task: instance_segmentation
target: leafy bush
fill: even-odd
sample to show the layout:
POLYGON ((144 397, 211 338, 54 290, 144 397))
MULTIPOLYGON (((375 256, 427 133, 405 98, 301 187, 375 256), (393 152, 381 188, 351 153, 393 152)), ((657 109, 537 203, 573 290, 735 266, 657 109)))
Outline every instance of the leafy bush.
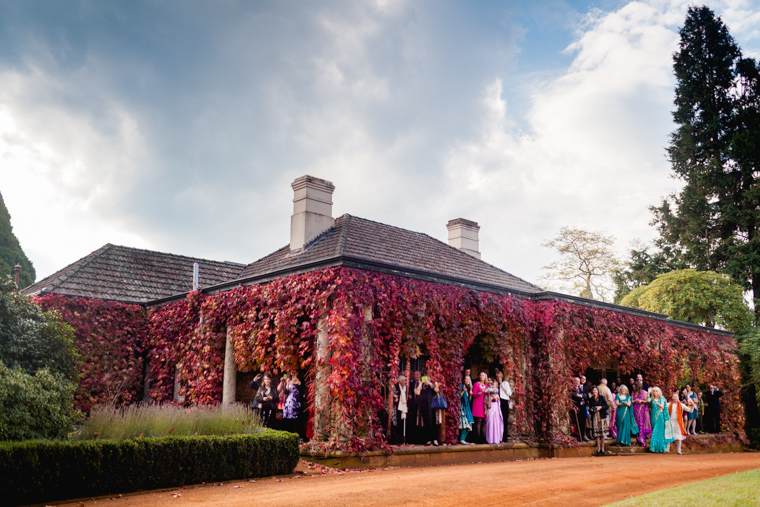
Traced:
POLYGON ((32 376, 39 369, 47 368, 52 373, 61 375, 67 380, 76 381, 78 377, 79 357, 73 345, 73 329, 61 320, 57 313, 44 311, 25 296, 16 294, 13 282, 8 277, 0 277, 0 358, 10 369, 19 366, 32 376))
POLYGON ((109 406, 93 408, 89 418, 74 435, 75 439, 85 440, 94 438, 119 440, 140 437, 211 435, 225 435, 259 433, 263 430, 259 420, 248 408, 240 404, 222 407, 218 406, 192 407, 186 408, 170 405, 136 405, 120 408, 109 406))
POLYGON ((25 504, 142 490, 173 487, 190 484, 291 473, 299 460, 298 435, 268 429, 261 433, 251 435, 142 438, 125 440, 55 441, 0 442, 0 497, 8 504, 25 504))
POLYGON ((14 440, 48 438, 60 438, 71 432, 78 417, 73 408, 73 395, 76 385, 65 379, 59 374, 53 374, 46 369, 39 370, 32 376, 19 367, 9 368, 0 361, 0 440, 14 440))

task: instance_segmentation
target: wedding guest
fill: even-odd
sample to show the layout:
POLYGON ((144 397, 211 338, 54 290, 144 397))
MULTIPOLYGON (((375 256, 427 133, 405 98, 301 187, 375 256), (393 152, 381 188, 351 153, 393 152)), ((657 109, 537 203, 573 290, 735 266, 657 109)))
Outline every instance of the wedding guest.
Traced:
POLYGON ((391 413, 391 421, 393 433, 393 439, 395 443, 405 443, 406 437, 405 433, 406 429, 408 410, 408 389, 406 375, 399 375, 393 390, 393 409, 391 413))
POLYGON ((492 444, 501 443, 503 436, 505 423, 503 419, 499 393, 500 389, 499 383, 497 379, 493 379, 486 393, 489 402, 486 414, 486 442, 492 444))
POLYGON ((412 379, 408 387, 408 398, 407 402, 408 408, 406 430, 407 437, 405 441, 415 444, 420 444, 421 433, 417 425, 418 418, 419 396, 416 394, 421 387, 422 382, 421 378, 422 376, 420 370, 415 370, 412 374, 412 379))
POLYGON ((602 378, 598 387, 599 393, 602 396, 607 400, 608 404, 608 409, 607 422, 609 427, 612 411, 614 410, 615 402, 613 393, 607 385, 608 382, 606 378, 602 378))
POLYGON ((643 376, 643 375, 639 373, 639 374, 636 375, 636 381, 641 383, 643 387, 643 389, 647 391, 650 389, 650 385, 646 382, 644 381, 643 376))
POLYGON ((460 432, 459 437, 459 444, 468 445, 466 440, 469 433, 472 429, 474 421, 470 405, 470 401, 472 397, 472 389, 473 387, 470 375, 465 375, 462 385, 460 387, 460 411, 459 428, 460 432))
POLYGON ((486 392, 488 388, 487 381, 487 375, 485 371, 480 371, 478 380, 474 385, 472 391, 472 413, 474 421, 473 431, 474 443, 485 443, 486 423, 485 402, 486 392))
POLYGON ((503 425, 503 431, 502 442, 507 442, 508 438, 509 414, 511 402, 512 390, 508 381, 504 379, 503 373, 497 369, 496 374, 496 378, 499 388, 499 402, 502 415, 503 425))
POLYGON ((639 431, 634 415, 633 408, 633 403, 627 387, 624 385, 620 387, 615 399, 617 409, 615 419, 617 430, 616 442, 621 445, 628 446, 632 445, 631 438, 632 435, 637 435, 639 431))
POLYGON ((652 426, 650 420, 650 400, 648 392, 643 387, 642 383, 636 382, 634 385, 634 390, 632 394, 633 409, 634 415, 638 430, 637 440, 641 447, 645 447, 647 443, 647 439, 652 433, 652 426))
POLYGON ((417 400, 417 419, 416 424, 418 432, 418 441, 427 445, 433 444, 438 445, 437 438, 437 433, 435 433, 435 426, 431 404, 435 391, 438 387, 437 383, 431 382, 429 378, 421 378, 421 382, 417 384, 415 391, 415 396, 417 400))
POLYGON ((586 435, 587 401, 588 395, 581 383, 580 377, 573 377, 573 387, 571 393, 571 398, 573 403, 572 412, 573 422, 578 431, 579 440, 582 442, 588 441, 586 435))
POLYGON ((298 430, 297 423, 301 407, 301 383, 297 376, 297 372, 292 372, 287 378, 286 384, 287 386, 287 395, 283 405, 283 410, 282 414, 284 429, 294 433, 298 433, 301 439, 306 435, 301 435, 298 430))
POLYGON ((720 433, 721 429, 721 404, 720 399, 723 395, 722 391, 714 385, 710 385, 708 390, 703 396, 705 407, 706 431, 710 433, 720 433))
POLYGON ((602 456, 605 452, 605 440, 608 435, 607 415, 608 407, 608 403, 606 398, 599 394, 599 389, 593 385, 588 402, 588 408, 590 415, 591 430, 597 444, 597 454, 602 456))
POLYGON ((668 451, 669 444, 674 441, 673 429, 670 423, 669 411, 667 405, 667 401, 663 396, 659 387, 652 387, 650 393, 650 408, 651 412, 650 417, 652 428, 652 432, 649 449, 651 452, 664 453, 668 451))
POLYGON ((271 378, 268 374, 264 374, 262 383, 259 387, 257 393, 254 398, 254 405, 258 409, 262 422, 265 427, 272 427, 274 416, 277 409, 278 399, 277 391, 271 383, 271 378))
POLYGON ((703 394, 701 390, 697 392, 697 415, 698 413, 697 422, 697 432, 701 434, 705 432, 704 422, 704 409, 705 411, 704 403, 703 394))
POLYGON ((691 389, 691 387, 688 383, 685 387, 684 391, 685 404, 691 407, 693 409, 685 414, 685 428, 687 434, 696 435, 696 427, 698 416, 698 411, 696 407, 697 403, 697 395, 691 389))
POLYGON ((686 439, 686 432, 683 421, 683 413, 685 412, 690 413, 694 408, 681 402, 679 398, 679 391, 677 390, 672 393, 671 400, 668 406, 668 411, 674 440, 677 446, 677 454, 682 454, 682 441, 686 439))

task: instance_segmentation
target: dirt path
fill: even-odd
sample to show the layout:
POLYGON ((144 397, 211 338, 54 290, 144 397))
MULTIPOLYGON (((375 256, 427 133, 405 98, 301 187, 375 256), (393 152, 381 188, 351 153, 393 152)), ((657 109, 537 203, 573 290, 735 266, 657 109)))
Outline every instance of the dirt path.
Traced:
POLYGON ((493 506, 598 506, 632 496, 691 482, 760 467, 760 453, 734 454, 651 455, 556 459, 418 468, 397 468, 368 471, 349 471, 342 473, 315 474, 313 470, 299 465, 300 474, 283 478, 237 482, 142 494, 121 498, 85 502, 84 506, 106 502, 109 507, 220 506, 238 507, 258 505, 326 507, 331 505, 350 506, 442 506, 467 504, 480 507, 493 506))

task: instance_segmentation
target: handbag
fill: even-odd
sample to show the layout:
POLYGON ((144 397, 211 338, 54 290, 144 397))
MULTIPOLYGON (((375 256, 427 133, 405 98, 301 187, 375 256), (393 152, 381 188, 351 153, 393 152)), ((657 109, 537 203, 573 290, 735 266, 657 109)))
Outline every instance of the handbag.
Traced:
POLYGON ((445 398, 442 394, 438 393, 433 397, 431 404, 431 409, 435 410, 442 409, 447 409, 447 402, 445 398))

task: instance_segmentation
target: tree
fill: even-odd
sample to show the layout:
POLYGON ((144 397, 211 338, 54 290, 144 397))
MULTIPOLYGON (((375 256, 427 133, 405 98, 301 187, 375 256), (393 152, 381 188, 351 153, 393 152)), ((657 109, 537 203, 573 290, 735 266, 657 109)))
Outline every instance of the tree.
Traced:
POLYGON ((76 416, 73 406, 73 398, 78 378, 78 355, 74 348, 73 330, 54 313, 44 312, 26 297, 16 293, 14 284, 9 277, 0 277, 0 439, 55 438, 64 436, 71 428, 76 416))
POLYGON ((8 275, 14 276, 13 270, 16 264, 20 264, 22 268, 19 279, 19 290, 28 286, 35 282, 36 274, 33 266, 21 248, 18 240, 13 232, 10 220, 11 218, 0 193, 0 277, 8 275))
POLYGON ((638 287, 622 298, 621 305, 667 314, 674 319, 710 327, 717 327, 739 333, 746 333, 752 327, 753 315, 744 299, 742 286, 732 281, 729 276, 710 271, 699 271, 692 269, 682 269, 659 275, 650 284, 638 287))
POLYGON ((658 275, 686 267, 677 255, 676 256, 668 245, 664 245, 661 240, 656 240, 650 245, 645 245, 635 240, 629 251, 629 258, 624 267, 619 270, 612 276, 616 286, 614 302, 620 304, 621 300, 634 289, 651 283, 658 275))
POLYGON ((543 247, 554 249, 559 252, 561 259, 544 267, 545 273, 542 278, 559 289, 587 298, 605 301, 611 298, 613 285, 612 277, 615 272, 620 269, 620 264, 612 250, 615 240, 613 236, 606 236, 600 232, 579 228, 562 227, 557 237, 542 244, 543 247))
MULTIPOLYGON (((674 175, 685 182, 684 190, 665 199, 659 206, 652 209, 662 242, 670 247, 686 266, 726 273, 752 293, 754 299, 760 297, 760 169, 760 99, 759 70, 754 60, 744 58, 724 23, 708 7, 690 7, 683 27, 678 51, 674 55, 674 68, 677 84, 673 118, 678 128, 672 133, 668 153, 674 175)), ((755 305, 756 315, 760 316, 760 305, 755 305)))

